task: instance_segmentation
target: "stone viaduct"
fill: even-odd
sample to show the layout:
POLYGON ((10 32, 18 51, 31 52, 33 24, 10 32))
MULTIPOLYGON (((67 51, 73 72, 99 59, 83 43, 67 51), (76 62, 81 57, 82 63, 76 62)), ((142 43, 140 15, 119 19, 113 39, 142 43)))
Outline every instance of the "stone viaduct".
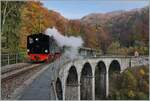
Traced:
POLYGON ((61 100, 99 100, 104 99, 107 95, 108 97, 109 92, 110 84, 109 86, 110 80, 110 76, 112 72, 120 73, 126 69, 126 68, 131 67, 143 65, 148 64, 148 58, 146 57, 126 57, 106 56, 108 57, 104 56, 103 57, 82 59, 77 59, 73 61, 67 61, 63 63, 57 62, 53 64, 55 64, 53 67, 51 74, 53 80, 56 99, 61 100))

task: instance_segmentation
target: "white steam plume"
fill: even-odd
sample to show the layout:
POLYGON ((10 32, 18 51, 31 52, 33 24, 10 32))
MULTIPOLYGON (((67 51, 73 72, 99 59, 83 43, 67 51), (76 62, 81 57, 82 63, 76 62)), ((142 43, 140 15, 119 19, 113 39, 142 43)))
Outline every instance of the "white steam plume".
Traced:
POLYGON ((65 51, 65 55, 69 57, 71 59, 75 59, 78 55, 78 48, 82 46, 83 42, 83 41, 81 37, 77 37, 69 36, 71 37, 65 36, 64 36, 59 32, 58 31, 55 27, 51 28, 46 29, 45 34, 50 35, 48 36, 53 36, 57 43, 60 47, 66 46, 70 47, 70 49, 65 51))

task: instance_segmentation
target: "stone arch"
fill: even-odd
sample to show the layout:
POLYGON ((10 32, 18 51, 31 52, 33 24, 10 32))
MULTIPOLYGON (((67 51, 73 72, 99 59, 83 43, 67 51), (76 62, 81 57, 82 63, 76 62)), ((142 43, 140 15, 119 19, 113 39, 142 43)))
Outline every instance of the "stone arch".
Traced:
POLYGON ((112 72, 120 72, 121 71, 121 67, 119 61, 117 60, 113 60, 110 64, 109 69, 110 74, 112 72))
POLYGON ((80 85, 81 83, 80 90, 80 99, 83 100, 92 100, 92 68, 90 64, 91 63, 86 62, 88 63, 85 63, 82 69, 81 74, 80 85))
POLYGON ((71 66, 71 69, 70 67, 69 71, 66 82, 65 97, 66 100, 77 100, 78 98, 78 78, 77 71, 75 67, 76 66, 71 66))
POLYGON ((118 82, 119 80, 119 76, 120 74, 121 68, 120 64, 118 60, 113 60, 110 65, 109 68, 108 72, 109 74, 109 95, 110 97, 113 93, 113 89, 115 88, 116 89, 118 84, 116 84, 120 82, 118 82))
POLYGON ((62 85, 61 80, 58 78, 57 78, 55 86, 58 100, 63 100, 63 98, 62 85))
POLYGON ((95 100, 98 100, 105 99, 106 95, 106 67, 104 62, 103 61, 99 61, 95 69, 95 100))

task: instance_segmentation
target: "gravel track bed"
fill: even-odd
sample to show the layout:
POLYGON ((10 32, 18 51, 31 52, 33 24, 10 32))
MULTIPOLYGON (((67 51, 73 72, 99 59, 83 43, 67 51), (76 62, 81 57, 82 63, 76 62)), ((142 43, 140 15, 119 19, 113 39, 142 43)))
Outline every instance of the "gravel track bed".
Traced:
POLYGON ((42 65, 38 66, 30 70, 28 70, 28 71, 13 78, 8 79, 4 80, 1 81, 1 96, 2 98, 0 99, 5 100, 9 100, 11 95, 16 88, 23 84, 23 82, 30 78, 31 76, 42 69, 45 65, 42 65))
POLYGON ((2 74, 6 72, 13 71, 14 70, 23 68, 27 66, 34 65, 31 63, 18 63, 16 64, 8 65, 1 68, 1 72, 2 74))

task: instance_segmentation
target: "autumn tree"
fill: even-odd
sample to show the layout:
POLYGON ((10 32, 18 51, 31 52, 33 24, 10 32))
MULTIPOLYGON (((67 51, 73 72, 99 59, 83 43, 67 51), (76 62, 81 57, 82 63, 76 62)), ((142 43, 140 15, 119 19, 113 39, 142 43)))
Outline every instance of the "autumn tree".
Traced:
POLYGON ((50 27, 50 28, 54 26, 61 32, 64 33, 65 28, 64 27, 66 23, 67 20, 63 19, 65 18, 63 17, 58 13, 51 10, 46 9, 48 8, 43 7, 42 3, 38 1, 27 1, 23 8, 21 15, 22 25, 20 32, 21 32, 21 36, 20 34, 21 40, 20 39, 21 43, 21 47, 25 48, 26 44, 26 37, 31 34, 37 34, 43 32, 48 28, 50 27))
POLYGON ((21 37, 20 43, 21 41, 21 47, 25 47, 26 41, 26 39, 27 35, 34 34, 42 32, 48 27, 49 27, 49 22, 52 22, 48 20, 49 16, 49 11, 45 8, 41 6, 43 5, 39 2, 32 1, 28 1, 27 3, 26 1, 26 5, 24 5, 21 15, 22 24, 20 32, 21 33, 20 37, 21 37))
POLYGON ((146 66, 142 66, 130 68, 130 67, 128 68, 120 74, 120 75, 117 79, 116 81, 115 77, 110 78, 114 81, 112 83, 116 86, 111 86, 112 90, 109 95, 109 98, 107 99, 120 100, 148 100, 149 98, 149 85, 148 87, 149 83, 149 68, 147 64, 146 66))
POLYGON ((106 54, 108 46, 109 46, 111 40, 109 35, 105 28, 101 26, 99 28, 98 26, 97 33, 96 31, 97 35, 98 41, 100 49, 102 50, 102 54, 106 54))
POLYGON ((112 42, 107 49, 107 52, 113 54, 119 54, 117 53, 119 48, 120 48, 120 43, 117 41, 113 42, 112 42))
POLYGON ((22 9, 22 6, 26 3, 22 1, 1 1, 1 25, 2 29, 1 30, 2 34, 1 32, 2 38, 2 49, 5 48, 9 49, 7 50, 16 51, 18 49, 19 43, 19 30, 21 21, 20 17, 20 13, 22 9))
POLYGON ((81 22, 78 20, 69 20, 68 23, 67 32, 70 37, 70 35, 77 36, 81 35, 80 32, 81 26, 81 22))

